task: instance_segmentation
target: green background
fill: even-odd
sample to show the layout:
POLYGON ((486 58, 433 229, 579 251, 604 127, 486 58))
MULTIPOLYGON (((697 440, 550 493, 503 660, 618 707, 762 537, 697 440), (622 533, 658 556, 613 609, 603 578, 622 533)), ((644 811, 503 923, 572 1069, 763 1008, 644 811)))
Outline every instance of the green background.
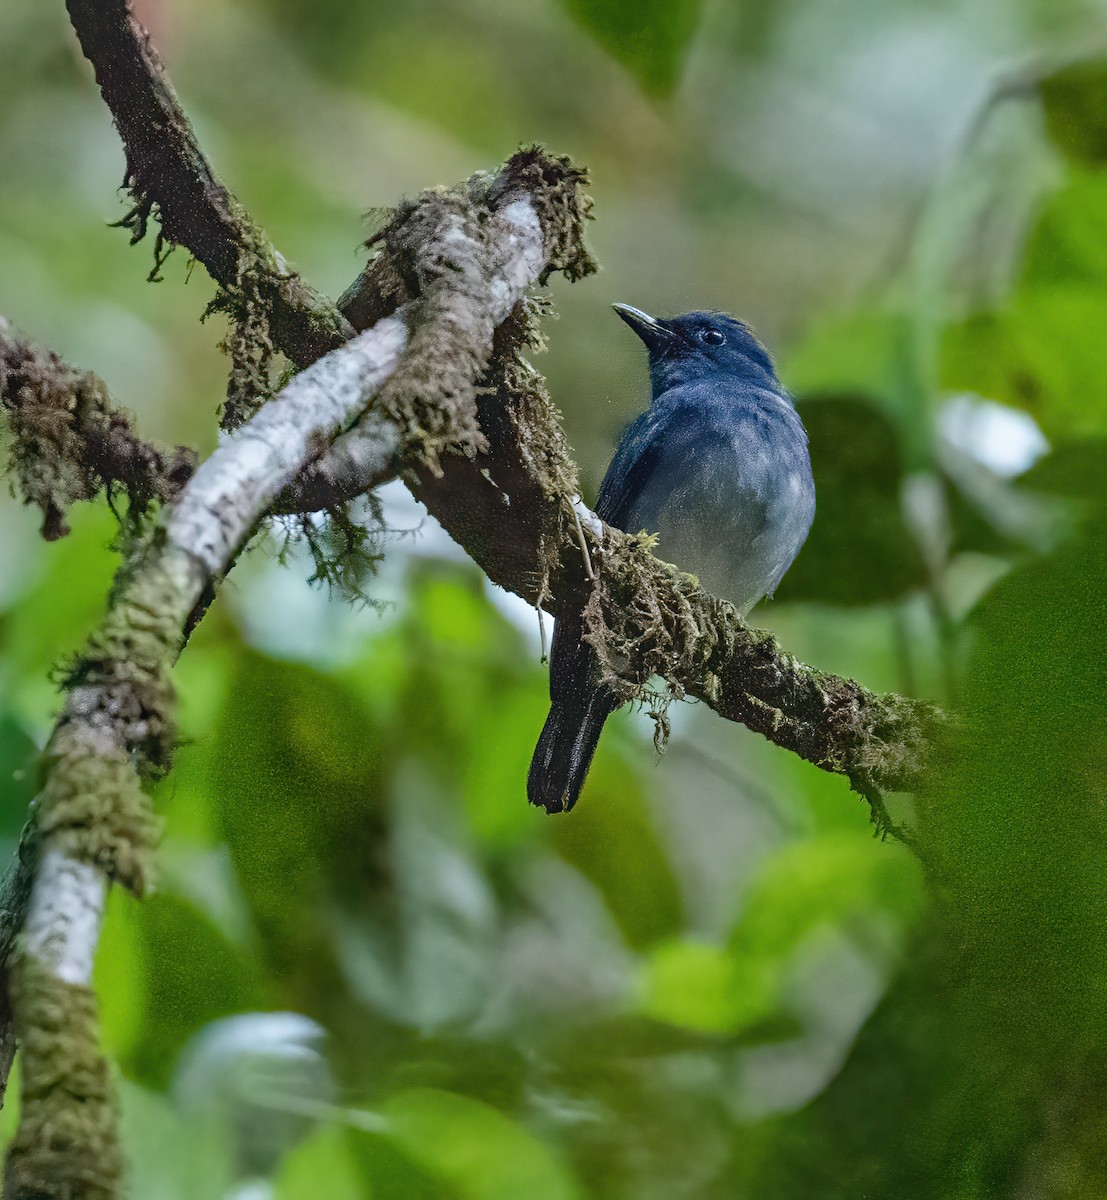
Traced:
MULTIPOLYGON (((308 557, 276 562, 277 537, 238 566, 178 666, 182 746, 155 800, 166 826, 158 895, 140 905, 113 894, 97 970, 106 1046, 118 1068, 136 1197, 200 1200, 232 1194, 300 1198, 927 1199, 1097 1197, 1107 1193, 1107 738, 1104 338, 1107 282, 1107 4, 1075 1, 629 0, 147 1, 139 6, 215 167, 309 280, 336 296, 358 272, 365 211, 499 163, 522 141, 542 141, 592 167, 600 276, 552 289, 560 315, 541 359, 591 499, 620 428, 646 401, 645 361, 608 306, 617 299, 661 314, 717 305, 751 320, 773 349, 810 429, 820 508, 810 540, 775 600, 754 614, 804 660, 879 688, 935 697, 964 714, 930 796, 891 798, 897 818, 915 823, 930 870, 900 845, 873 840, 865 806, 847 787, 695 705, 675 705, 669 750, 658 760, 644 712, 612 718, 578 810, 553 819, 525 805, 524 775, 547 703, 534 614, 491 589, 453 543, 389 488, 383 564, 362 607, 307 587, 308 557)), ((148 435, 210 449, 225 381, 221 319, 198 323, 213 287, 179 250, 150 286, 151 245, 130 250, 120 229, 123 153, 57 2, 0 6, 0 311, 23 333, 102 375, 148 435)), ((10 857, 34 784, 33 758, 58 703, 50 668, 77 648, 102 609, 114 566, 111 514, 83 505, 66 541, 42 544, 34 513, 0 495, 0 846, 10 857)), ((15 1098, 0 1118, 0 1140, 18 1117, 15 1098)))

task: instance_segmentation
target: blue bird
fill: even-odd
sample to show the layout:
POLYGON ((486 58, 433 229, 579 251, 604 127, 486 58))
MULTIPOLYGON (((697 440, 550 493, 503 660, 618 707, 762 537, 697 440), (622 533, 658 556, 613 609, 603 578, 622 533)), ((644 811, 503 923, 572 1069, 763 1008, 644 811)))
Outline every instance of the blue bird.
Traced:
MULTIPOLYGON (((605 521, 623 531, 657 533, 659 556, 696 575, 706 590, 733 603, 744 616, 777 586, 803 544, 815 514, 815 496, 805 429, 765 350, 745 324, 723 313, 700 311, 662 320, 627 305, 615 304, 614 309, 648 348, 652 405, 626 427, 602 483, 595 512, 605 521)), ((553 812, 570 810, 579 796, 606 718, 622 703, 614 690, 601 684, 596 652, 582 639, 583 621, 576 613, 557 620, 551 654, 550 685, 551 708, 532 760, 527 783, 529 802, 553 812)))

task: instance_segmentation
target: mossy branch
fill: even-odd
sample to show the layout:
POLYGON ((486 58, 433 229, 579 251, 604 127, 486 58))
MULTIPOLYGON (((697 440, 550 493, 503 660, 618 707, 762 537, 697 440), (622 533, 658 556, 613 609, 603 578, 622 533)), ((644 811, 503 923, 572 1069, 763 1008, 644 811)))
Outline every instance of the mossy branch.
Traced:
POLYGON ((153 502, 163 503, 175 497, 193 472, 198 458, 192 450, 179 446, 166 450, 141 439, 134 430, 132 415, 113 404, 106 385, 92 373, 75 370, 50 351, 41 350, 12 335, 5 320, 0 317, 0 407, 7 416, 10 438, 9 469, 18 492, 25 503, 39 508, 43 513, 42 535, 52 541, 69 533, 65 515, 73 503, 94 499, 102 490, 112 502, 118 493, 126 494, 131 518, 141 516, 153 502))
POLYGON ((149 883, 155 827, 140 779, 167 770, 173 743, 173 695, 168 676, 200 598, 217 585, 277 496, 319 451, 352 425, 376 394, 381 432, 392 440, 391 463, 410 453, 423 463, 451 448, 458 429, 478 438, 477 389, 492 352, 492 334, 547 266, 536 208, 522 199, 494 216, 452 194, 435 192, 416 201, 396 235, 396 248, 410 257, 414 301, 306 369, 205 460, 120 572, 109 613, 66 675, 66 703, 43 758, 44 783, 35 805, 31 884, 26 914, 13 913, 24 931, 8 963, 13 1026, 24 1049, 21 1125, 7 1162, 5 1194, 15 1200, 46 1196, 115 1198, 119 1183, 114 1102, 97 1044, 91 972, 107 882, 116 882, 141 895, 149 883), (424 430, 425 371, 432 370, 442 411, 437 430, 424 430), (516 240, 520 251, 507 260, 489 248, 516 240), (81 1019, 64 1020, 67 1004, 81 1019))
POLYGON ((495 395, 485 400, 487 449, 471 457, 446 460, 440 477, 420 469, 412 489, 493 581, 556 615, 584 611, 589 638, 627 699, 645 696, 652 677, 661 676, 673 697, 695 696, 726 718, 745 725, 824 770, 845 776, 857 792, 924 790, 935 744, 950 720, 936 705, 897 695, 873 693, 856 682, 808 666, 783 650, 772 635, 749 627, 731 605, 703 591, 694 578, 655 557, 648 540, 608 527, 581 505, 577 506, 596 580, 589 579, 564 481, 574 474, 556 415, 537 379, 512 363, 511 347, 504 347, 509 372, 489 381, 495 395))
POLYGON ((267 314, 270 338, 297 366, 304 366, 348 340, 353 330, 334 304, 310 287, 287 263, 208 164, 145 30, 135 17, 127 0, 67 0, 67 10, 84 54, 90 63, 123 143, 127 162, 125 182, 134 204, 122 222, 136 242, 144 236, 152 216, 160 223, 154 277, 164 259, 165 244, 186 247, 227 294, 238 295, 244 276, 267 314))
MULTIPOLYGON (((535 311, 526 286, 558 269, 575 278, 595 268, 583 245, 583 174, 533 147, 514 157, 501 173, 404 204, 381 236, 376 258, 336 307, 293 273, 207 164, 145 33, 124 0, 67 0, 70 16, 124 142, 134 207, 123 222, 138 239, 153 216, 160 223, 155 272, 167 245, 184 245, 210 271, 238 319, 239 416, 247 417, 263 398, 270 349, 306 369, 223 443, 178 492, 153 497, 170 503, 125 566, 108 616, 66 678, 66 704, 44 758, 45 780, 0 931, 0 966, 12 968, 12 985, 0 999, 0 1072, 11 1043, 2 1008, 8 998, 25 1053, 23 1123, 7 1167, 6 1196, 115 1198, 119 1190, 114 1103, 98 1048, 91 971, 107 880, 142 893, 149 877, 154 827, 139 779, 167 768, 173 741, 169 669, 203 597, 215 588, 266 511, 336 506, 399 472, 492 579, 557 614, 584 611, 589 637, 628 696, 643 694, 652 676, 662 675, 674 696, 693 695, 824 769, 844 774, 860 793, 922 787, 944 716, 931 705, 869 691, 801 664, 633 537, 604 526, 575 501, 576 473, 551 403, 523 352, 537 342, 535 311), (581 537, 595 570, 584 570, 581 537), (24 928, 13 955, 11 929, 24 928)), ((102 474, 41 488, 48 526, 81 489, 112 483, 102 474)), ((73 419, 60 416, 57 462, 81 463, 73 419)), ((110 413, 105 394, 94 389, 96 421, 110 413)), ((71 381, 57 395, 75 397, 81 388, 71 381)))

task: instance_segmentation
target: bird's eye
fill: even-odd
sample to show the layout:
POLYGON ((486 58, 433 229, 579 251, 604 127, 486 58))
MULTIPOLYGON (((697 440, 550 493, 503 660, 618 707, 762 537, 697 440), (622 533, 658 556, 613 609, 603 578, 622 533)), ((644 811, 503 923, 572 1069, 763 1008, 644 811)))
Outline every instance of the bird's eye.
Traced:
POLYGON ((725 340, 725 336, 721 331, 712 328, 708 328, 700 331, 700 339, 705 343, 711 345, 717 345, 722 344, 725 340))

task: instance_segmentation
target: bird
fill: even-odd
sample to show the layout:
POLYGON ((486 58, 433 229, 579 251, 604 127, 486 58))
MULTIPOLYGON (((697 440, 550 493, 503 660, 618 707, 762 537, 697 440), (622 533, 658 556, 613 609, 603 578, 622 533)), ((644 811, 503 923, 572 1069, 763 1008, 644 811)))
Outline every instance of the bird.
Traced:
MULTIPOLYGON (((789 394, 779 380, 771 356, 746 323, 720 311, 696 311, 665 319, 620 302, 612 308, 643 342, 648 353, 652 397, 649 407, 626 426, 602 482, 595 511, 603 521, 626 532, 656 534, 658 556, 697 576, 702 588, 734 605, 744 618, 764 596, 771 595, 804 543, 814 517, 815 496, 806 431, 789 394)), ((614 689, 603 684, 595 649, 583 639, 583 615, 572 612, 556 621, 550 657, 550 710, 535 750, 527 778, 528 800, 550 813, 572 810, 581 791, 606 719, 624 702, 614 689)))

